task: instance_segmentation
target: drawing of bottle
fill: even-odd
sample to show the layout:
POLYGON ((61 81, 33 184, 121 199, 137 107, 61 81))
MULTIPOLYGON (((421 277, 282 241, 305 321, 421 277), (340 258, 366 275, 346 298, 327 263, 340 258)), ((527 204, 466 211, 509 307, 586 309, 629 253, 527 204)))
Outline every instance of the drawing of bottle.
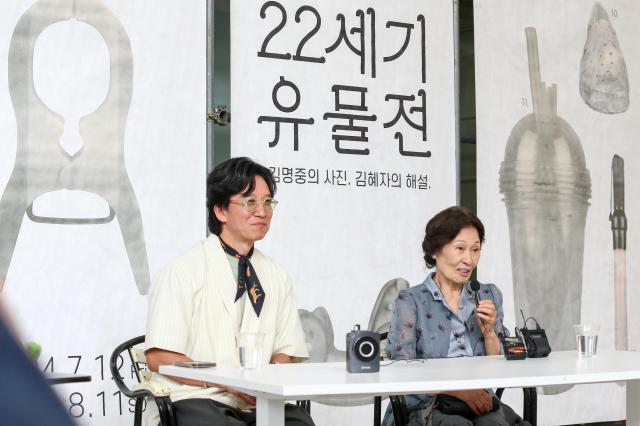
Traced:
POLYGON ((511 131, 505 151, 505 156, 500 168, 500 188, 508 215, 515 307, 536 318, 545 329, 553 350, 575 350, 575 337, 572 325, 580 323, 585 222, 591 193, 591 182, 580 140, 570 125, 557 114, 557 85, 548 86, 541 80, 536 30, 530 27, 525 29, 533 105, 533 112, 522 118, 511 131))
POLYGON ((0 292, 9 269, 25 213, 32 222, 51 224, 76 225, 105 224, 117 219, 136 285, 140 294, 146 294, 150 285, 150 274, 141 213, 137 197, 127 171, 125 160, 125 132, 133 91, 133 54, 129 37, 122 23, 101 0, 40 0, 32 5, 21 17, 16 25, 10 43, 7 68, 10 94, 16 117, 17 135, 16 158, 9 180, 0 196, 0 292), (37 39, 51 24, 76 20, 92 27, 100 34, 109 51, 110 75, 109 90, 98 108, 78 120, 78 133, 83 143, 80 150, 70 155, 59 145, 65 126, 65 118, 47 106, 36 92, 33 57, 37 39), (41 195, 61 190, 85 191, 100 197, 109 204, 109 214, 103 217, 44 217, 33 212, 33 204, 41 195))

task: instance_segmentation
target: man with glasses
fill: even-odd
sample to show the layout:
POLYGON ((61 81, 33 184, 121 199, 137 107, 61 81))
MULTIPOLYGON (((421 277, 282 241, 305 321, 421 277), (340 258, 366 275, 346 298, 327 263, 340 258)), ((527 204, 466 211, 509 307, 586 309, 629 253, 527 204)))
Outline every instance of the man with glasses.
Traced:
MULTIPOLYGON (((165 377, 157 373, 159 366, 189 360, 215 362, 219 365, 239 363, 238 342, 242 333, 250 332, 262 334, 262 363, 289 363, 308 355, 289 276, 283 268, 254 247, 254 243, 264 238, 268 231, 277 201, 273 198, 277 186, 269 169, 245 157, 230 159, 216 167, 207 178, 207 200, 208 224, 211 234, 204 242, 198 244, 160 272, 151 289, 146 337, 148 366, 159 379, 170 383, 178 426, 255 424, 255 398, 230 387, 175 377, 165 377)), ((311 418, 304 409, 288 404, 285 408, 285 424, 290 425, 313 425, 311 418)))

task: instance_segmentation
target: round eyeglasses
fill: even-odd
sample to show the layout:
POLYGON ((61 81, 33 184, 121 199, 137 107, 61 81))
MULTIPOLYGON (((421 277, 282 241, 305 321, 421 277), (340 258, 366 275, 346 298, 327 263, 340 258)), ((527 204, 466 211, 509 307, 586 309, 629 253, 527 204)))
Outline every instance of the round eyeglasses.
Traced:
POLYGON ((268 198, 263 200, 253 199, 248 199, 241 201, 230 200, 229 203, 243 205, 248 212, 253 213, 256 211, 259 205, 263 205, 265 210, 268 212, 273 212, 278 203, 276 199, 272 198, 268 198))

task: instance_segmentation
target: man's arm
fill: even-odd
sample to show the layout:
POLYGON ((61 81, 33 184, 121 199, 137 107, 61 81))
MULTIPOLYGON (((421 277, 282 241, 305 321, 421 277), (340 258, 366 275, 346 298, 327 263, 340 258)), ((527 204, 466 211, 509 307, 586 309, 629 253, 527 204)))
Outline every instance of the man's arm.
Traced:
MULTIPOLYGON (((158 372, 161 365, 172 365, 176 362, 185 361, 192 361, 190 358, 183 354, 156 348, 151 348, 145 351, 147 366, 151 371, 158 372)), ((193 386, 198 386, 203 387, 204 383, 200 381, 172 376, 168 376, 173 380, 182 383, 193 386)))
POLYGON ((277 329, 274 344, 272 348, 273 352, 270 363, 282 363, 297 362, 309 357, 308 353, 298 311, 295 302, 291 281, 285 271, 284 276, 284 294, 278 306, 278 316, 276 322, 277 329))
MULTIPOLYGON (((185 355, 180 353, 165 350, 157 348, 151 348, 145 351, 147 366, 151 371, 158 372, 160 365, 172 365, 176 362, 183 361, 192 361, 192 359, 185 355)), ((214 383, 194 380, 173 376, 167 376, 173 380, 188 385, 200 387, 217 387, 225 390, 246 402, 252 405, 256 405, 256 398, 229 387, 214 383)))
POLYGON ((271 358, 270 363, 275 364, 293 363, 293 358, 290 356, 286 354, 282 353, 274 353, 271 358))

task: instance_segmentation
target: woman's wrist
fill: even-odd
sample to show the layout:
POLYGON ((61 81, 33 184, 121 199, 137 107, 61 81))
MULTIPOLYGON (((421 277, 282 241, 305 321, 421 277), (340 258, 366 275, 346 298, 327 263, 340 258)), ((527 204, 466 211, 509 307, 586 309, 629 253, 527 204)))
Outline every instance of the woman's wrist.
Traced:
POLYGON ((484 332, 483 331, 483 335, 485 339, 488 338, 497 337, 497 336, 492 326, 491 328, 490 328, 484 332))

